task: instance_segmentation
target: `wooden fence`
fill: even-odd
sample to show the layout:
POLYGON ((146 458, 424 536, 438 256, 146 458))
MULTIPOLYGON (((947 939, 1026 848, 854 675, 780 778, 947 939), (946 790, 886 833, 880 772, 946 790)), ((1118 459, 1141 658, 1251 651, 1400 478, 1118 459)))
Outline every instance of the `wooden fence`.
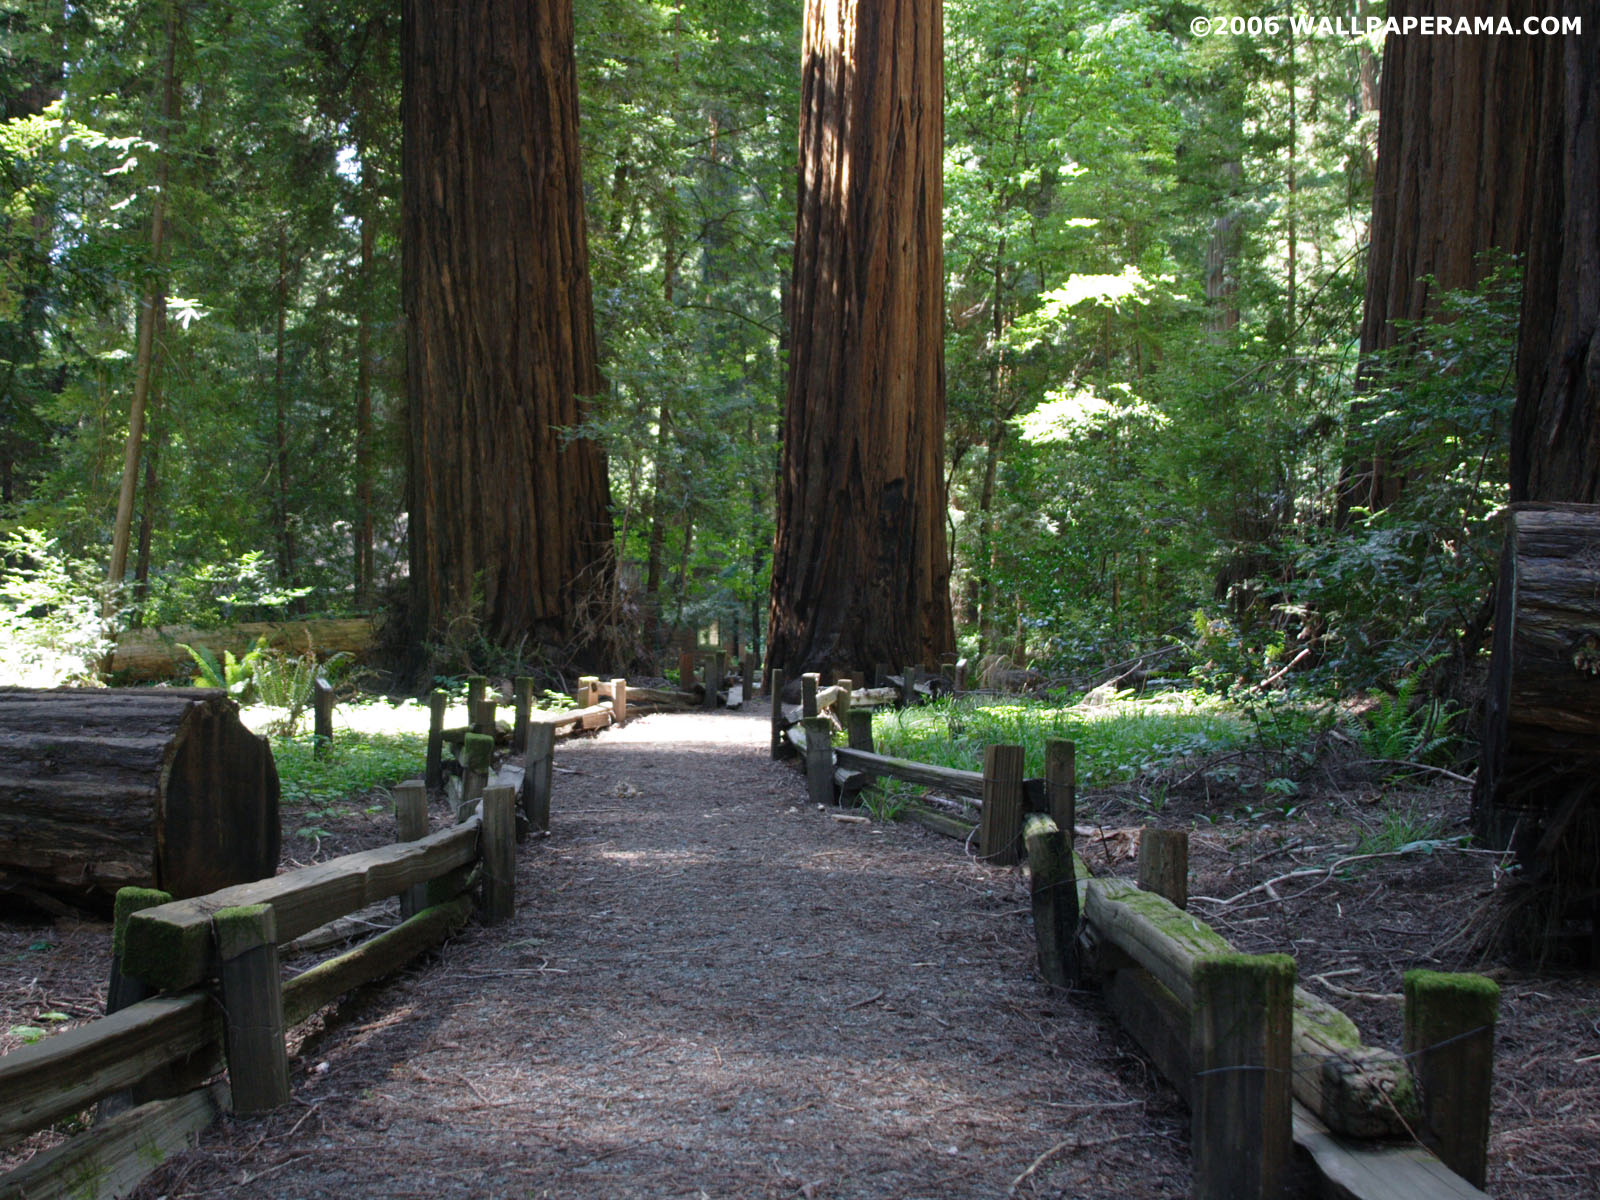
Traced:
POLYGON ((1021 746, 988 746, 982 772, 955 770, 872 753, 871 713, 856 707, 849 683, 821 689, 815 676, 802 677, 802 706, 797 716, 781 706, 782 674, 773 672, 773 754, 801 756, 812 801, 846 804, 875 777, 900 779, 981 801, 977 826, 946 819, 939 831, 978 841, 978 856, 999 865, 1028 858, 1039 969, 1052 985, 1072 987, 1092 969, 1111 1008, 1191 1106, 1197 1200, 1264 1200, 1290 1194, 1300 1171, 1313 1173, 1319 1193, 1363 1200, 1466 1200, 1480 1196, 1486 1165, 1497 989, 1484 977, 1413 972, 1406 976, 1405 1055, 1365 1045, 1348 1016, 1295 985, 1295 962, 1287 955, 1244 955, 1187 911, 1187 834, 1146 829, 1141 846, 1138 881, 1094 877, 1070 846, 1075 824, 1075 746, 1067 740, 1047 743, 1045 778, 1025 780, 1021 746), (836 720, 848 733, 849 748, 831 745, 836 720))
MULTIPOLYGON (((557 730, 625 720, 629 695, 624 681, 580 680, 579 708, 549 713, 531 711, 531 686, 519 690, 516 737, 529 751, 524 765, 489 769, 496 725, 493 705, 477 694, 473 722, 454 739, 456 825, 429 833, 427 782, 410 780, 394 789, 399 842, 183 901, 146 889, 125 889, 118 895, 106 1016, 0 1057, 0 1149, 98 1104, 93 1126, 0 1176, 0 1200, 120 1196, 223 1112, 245 1115, 267 1111, 290 1100, 285 1032, 346 992, 390 975, 464 926, 474 912, 487 925, 513 916, 516 842, 532 830, 548 830, 552 743, 557 730), (280 981, 280 948, 390 897, 399 897, 401 923, 286 981, 280 981), (226 1081, 210 1082, 225 1065, 226 1081)), ((428 767, 430 777, 443 778, 443 706, 435 701, 428 767)))

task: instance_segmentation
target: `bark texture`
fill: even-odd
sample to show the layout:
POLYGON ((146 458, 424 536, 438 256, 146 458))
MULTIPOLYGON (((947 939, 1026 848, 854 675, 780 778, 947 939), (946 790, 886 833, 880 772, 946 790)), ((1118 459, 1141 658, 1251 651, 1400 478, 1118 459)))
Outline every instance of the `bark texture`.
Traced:
MULTIPOLYGON (((1518 36, 1437 37, 1415 34, 1385 40, 1381 80, 1379 140, 1360 353, 1365 364, 1398 344, 1406 326, 1432 317, 1442 292, 1471 288, 1483 280, 1495 249, 1519 257, 1527 247, 1529 215, 1544 184, 1533 168, 1538 139, 1530 136, 1538 100, 1540 61, 1554 38, 1518 36)), ((1377 511, 1395 502, 1405 484, 1404 467, 1381 452, 1367 461, 1347 463, 1341 488, 1340 521, 1353 506, 1377 511)), ((1392 0, 1389 17, 1462 15, 1456 0, 1392 0)), ((1511 0, 1493 0, 1472 14, 1521 19, 1524 5, 1511 0)))
POLYGON ((945 533, 942 212, 942 16, 939 0, 808 0, 805 22, 795 258, 790 300, 789 368, 769 624, 769 664, 790 673, 879 662, 898 664, 935 659, 954 646, 945 533))
POLYGON ((220 691, 167 689, 4 689, 0 691, 0 876, 6 882, 44 889, 106 907, 119 886, 156 887, 183 898, 272 875, 280 850, 279 782, 269 745, 239 723, 237 706, 220 691))
MULTIPOLYGON (((1498 603, 1474 810, 1478 832, 1490 845, 1513 847, 1536 901, 1522 906, 1541 952, 1560 952, 1563 939, 1577 934, 1577 956, 1600 962, 1600 640, 1600 70, 1590 37, 1518 39, 1537 43, 1531 173, 1539 188, 1529 213, 1516 399, 1511 434, 1511 500, 1497 594, 1498 603)), ((1570 0, 1560 9, 1570 16, 1594 6, 1570 0)))
POLYGON ((530 635, 558 652, 579 653, 586 597, 602 594, 610 579, 611 527, 605 458, 595 441, 566 436, 586 415, 580 397, 600 391, 587 261, 570 0, 474 0, 449 6, 406 0, 403 7, 403 291, 407 320, 412 618, 416 638, 438 637, 464 617, 497 643, 512 644, 530 635))

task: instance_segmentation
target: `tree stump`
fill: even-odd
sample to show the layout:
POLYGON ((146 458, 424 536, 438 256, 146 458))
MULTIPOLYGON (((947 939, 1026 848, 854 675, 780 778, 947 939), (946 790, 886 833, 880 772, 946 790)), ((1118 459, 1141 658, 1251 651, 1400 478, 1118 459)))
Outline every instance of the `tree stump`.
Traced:
POLYGON ((218 689, 0 689, 0 890, 45 892, 108 912, 116 890, 124 886, 154 887, 181 899, 274 874, 280 851, 279 783, 269 744, 240 724, 237 705, 218 689))
POLYGON ((1509 506, 1498 588, 1494 649, 1485 708, 1482 755, 1473 804, 1475 826, 1486 845, 1515 851, 1523 882, 1545 888, 1544 903, 1525 907, 1536 915, 1541 952, 1555 948, 1550 940, 1573 940, 1576 957, 1589 957, 1600 934, 1595 898, 1600 892, 1600 710, 1600 506, 1529 501, 1509 506))

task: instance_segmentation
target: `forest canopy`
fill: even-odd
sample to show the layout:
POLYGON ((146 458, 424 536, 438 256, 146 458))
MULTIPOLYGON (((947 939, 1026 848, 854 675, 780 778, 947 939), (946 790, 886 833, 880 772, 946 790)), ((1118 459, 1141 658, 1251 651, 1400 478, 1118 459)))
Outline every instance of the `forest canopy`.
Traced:
MULTIPOLYGON (((946 528, 958 649, 1075 682, 1149 654, 1227 687, 1294 675, 1328 689, 1394 685, 1480 635, 1497 552, 1487 519, 1505 501, 1519 283, 1515 258, 1486 259, 1469 287, 1441 286, 1427 314, 1363 357, 1361 331, 1377 158, 1382 31, 1348 33, 1381 5, 1302 0, 1287 11, 1340 29, 1251 33, 1252 8, 1230 0, 945 0, 943 214, 946 528), (1378 459, 1398 464, 1407 484, 1379 505, 1350 483, 1378 459)), ((115 628, 373 612, 398 603, 408 575, 405 333, 402 307, 400 6, 365 2, 93 0, 68 6, 10 0, 0 9, 0 529, 7 540, 0 615, 11 658, 49 676, 45 642, 83 669, 115 628), (124 510, 126 561, 106 594, 132 422, 142 451, 124 510)), ((661 663, 681 644, 765 647, 794 244, 802 18, 799 0, 574 0, 579 132, 600 389, 568 437, 594 439, 606 454, 623 669, 661 663)), ((469 620, 430 651, 438 671, 565 666, 469 620)))

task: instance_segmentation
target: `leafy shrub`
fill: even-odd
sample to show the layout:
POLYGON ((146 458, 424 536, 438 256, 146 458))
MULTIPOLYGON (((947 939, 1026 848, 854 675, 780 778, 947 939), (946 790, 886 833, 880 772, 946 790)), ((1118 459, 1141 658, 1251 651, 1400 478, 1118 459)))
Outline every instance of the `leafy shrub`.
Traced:
POLYGON ((97 682, 98 663, 111 645, 99 613, 99 601, 90 566, 69 560, 61 553, 55 541, 36 530, 20 528, 0 539, 0 684, 25 687, 49 687, 97 682))

